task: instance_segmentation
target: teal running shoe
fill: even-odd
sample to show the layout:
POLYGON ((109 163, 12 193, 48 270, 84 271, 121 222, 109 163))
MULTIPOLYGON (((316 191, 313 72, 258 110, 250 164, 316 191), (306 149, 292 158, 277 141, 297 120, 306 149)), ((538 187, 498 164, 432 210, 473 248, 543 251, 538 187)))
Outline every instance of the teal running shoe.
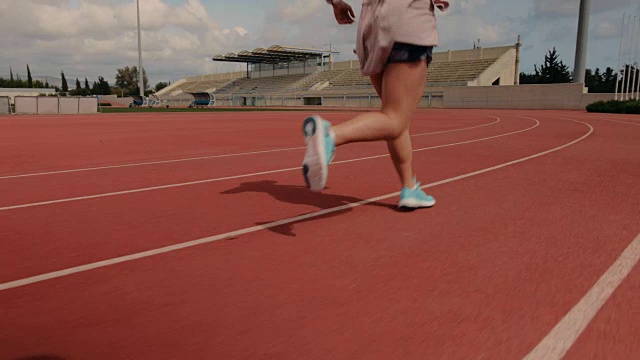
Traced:
POLYGON ((304 177, 308 188, 313 191, 321 191, 325 187, 328 175, 328 165, 333 161, 335 154, 335 144, 331 134, 331 123, 318 116, 311 116, 303 121, 303 129, 304 137, 307 148, 302 167, 304 177))
POLYGON ((404 209, 428 208, 434 206, 436 202, 434 197, 426 194, 420 187, 420 183, 416 181, 416 186, 412 189, 406 188, 408 187, 403 187, 401 191, 400 200, 398 207, 404 209))

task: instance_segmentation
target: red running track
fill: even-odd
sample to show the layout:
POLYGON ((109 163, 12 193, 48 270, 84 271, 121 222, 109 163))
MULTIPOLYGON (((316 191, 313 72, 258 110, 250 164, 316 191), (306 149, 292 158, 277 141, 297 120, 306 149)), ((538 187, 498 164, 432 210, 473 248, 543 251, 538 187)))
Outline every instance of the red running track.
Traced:
MULTIPOLYGON (((73 117, 13 117, 0 120, 0 236, 2 240, 0 286, 0 359, 45 355, 63 358, 213 358, 236 359, 259 358, 399 358, 519 358, 539 352, 552 359, 554 341, 569 344, 559 351, 569 358, 638 359, 637 325, 640 321, 637 301, 640 273, 634 245, 640 243, 639 121, 634 117, 551 111, 424 110, 418 113, 412 128, 417 174, 439 203, 433 208, 409 213, 396 212, 398 182, 383 144, 355 144, 340 148, 330 172, 329 188, 321 194, 307 192, 298 170, 303 154, 299 113, 164 114, 73 117), (600 306, 580 301, 603 288, 611 290, 600 306), (605 272, 621 283, 598 282, 605 272), (622 260, 628 270, 609 269, 622 260), (579 309, 577 318, 570 317, 572 308, 579 309)), ((326 113, 336 122, 350 118, 349 113, 326 113)))

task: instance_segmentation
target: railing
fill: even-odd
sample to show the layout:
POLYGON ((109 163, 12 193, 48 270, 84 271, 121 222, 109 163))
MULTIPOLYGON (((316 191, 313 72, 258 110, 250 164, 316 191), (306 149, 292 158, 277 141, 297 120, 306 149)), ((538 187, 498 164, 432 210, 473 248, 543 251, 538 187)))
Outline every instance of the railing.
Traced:
MULTIPOLYGON (((220 107, 272 107, 305 106, 349 107, 370 108, 381 107, 381 101, 376 92, 352 92, 342 94, 336 93, 320 94, 316 95, 310 94, 282 93, 261 94, 259 93, 237 94, 217 94, 215 100, 215 106, 220 107)), ((444 98, 444 92, 440 91, 435 92, 431 91, 427 91, 423 95, 418 106, 422 108, 442 107, 444 98)))

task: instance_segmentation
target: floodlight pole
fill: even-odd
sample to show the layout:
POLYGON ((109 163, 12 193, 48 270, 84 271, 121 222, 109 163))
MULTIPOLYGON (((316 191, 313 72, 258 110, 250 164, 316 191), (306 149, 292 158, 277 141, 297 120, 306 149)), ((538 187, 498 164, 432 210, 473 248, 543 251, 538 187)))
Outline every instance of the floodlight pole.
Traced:
MULTIPOLYGON (((630 99, 634 99, 637 100, 637 93, 635 92, 636 82, 638 70, 638 51, 640 44, 640 31, 634 31, 634 36, 638 37, 634 51, 633 68, 633 77, 631 81, 631 95, 630 99)), ((639 23, 638 30, 640 30, 640 25, 639 23)))
POLYGON ((624 100, 628 100, 631 99, 629 92, 629 88, 631 79, 631 69, 633 65, 632 60, 633 62, 633 53, 632 53, 634 45, 634 38, 633 38, 635 31, 637 17, 634 16, 633 24, 630 28, 629 37, 629 46, 628 51, 629 49, 628 60, 628 66, 625 66, 625 76, 627 79, 626 83, 625 96, 624 100))
POLYGON ((586 60, 588 37, 590 7, 590 0, 580 0, 580 6, 578 28, 576 48, 573 81, 575 83, 585 83, 586 60))
POLYGON ((618 101, 618 93, 620 77, 620 63, 622 55, 622 49, 624 34, 624 26, 626 18, 626 13, 623 13, 622 26, 620 40, 619 52, 618 61, 618 65, 616 69, 616 80, 615 95, 614 99, 618 101))
POLYGON ((142 65, 142 57, 141 40, 140 17, 140 13, 139 0, 136 0, 137 8, 137 20, 138 42, 138 60, 139 64, 138 68, 139 84, 139 94, 144 97, 144 75, 142 65))

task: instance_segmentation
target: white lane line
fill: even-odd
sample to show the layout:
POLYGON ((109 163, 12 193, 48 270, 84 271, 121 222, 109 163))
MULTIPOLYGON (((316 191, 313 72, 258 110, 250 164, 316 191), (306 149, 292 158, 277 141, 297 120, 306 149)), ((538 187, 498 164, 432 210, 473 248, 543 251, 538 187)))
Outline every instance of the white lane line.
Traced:
POLYGON ((608 119, 608 118, 612 118, 618 120, 623 120, 635 122, 636 120, 640 121, 640 116, 639 116, 635 114, 629 114, 607 113, 597 113, 593 112, 595 113, 588 113, 583 116, 583 119, 597 119, 605 117, 608 119))
MULTIPOLYGON (((52 272, 0 284, 0 291, 19 287, 61 277, 134 260, 204 244, 234 237, 304 220, 357 207, 363 205, 399 196, 400 192, 393 193, 311 213, 256 226, 199 239, 128 255, 52 272)), ((482 174, 543 156, 571 146, 585 139, 593 133, 593 127, 587 123, 575 120, 570 120, 586 125, 590 130, 577 139, 555 148, 532 155, 491 167, 465 174, 421 186, 424 189, 453 182, 482 174)))
MULTIPOLYGON (((265 175, 290 171, 300 171, 301 167, 288 168, 254 173, 215 178, 182 183, 173 184, 144 188, 84 196, 24 204, 2 207, 0 207, 0 211, 5 211, 23 208, 47 205, 68 202, 92 199, 149 191, 208 183, 234 179, 265 175)), ((530 118, 526 118, 535 121, 535 125, 525 129, 484 138, 455 143, 416 149, 412 151, 417 152, 442 148, 489 140, 497 138, 516 134, 532 130, 540 125, 540 121, 530 118)), ((341 164, 387 157, 389 154, 378 155, 339 161, 335 161, 331 165, 341 164)))
MULTIPOLYGON (((142 166, 171 163, 193 161, 221 158, 241 156, 261 154, 277 152, 281 152, 305 149, 305 147, 293 147, 291 148, 287 148, 237 153, 216 155, 186 158, 136 163, 106 166, 82 168, 34 173, 23 174, 4 176, 0 176, 0 180, 17 178, 49 175, 69 173, 111 169, 142 166)), ((501 121, 501 119, 493 116, 487 116, 496 119, 496 121, 486 124, 465 128, 416 134, 411 137, 415 137, 453 132, 462 131, 493 125, 501 121)))
POLYGON ((546 360, 561 359, 575 342, 615 290, 627 276, 640 259, 640 233, 595 284, 546 336, 524 359, 527 360, 542 359, 546 360))
POLYGON ((629 122, 617 120, 604 118, 586 118, 584 119, 593 120, 598 120, 615 122, 620 123, 628 124, 638 126, 640 126, 640 123, 629 122))
POLYGON ((486 115, 487 116, 496 119, 496 120, 490 123, 485 124, 476 126, 458 129, 440 131, 436 132, 432 132, 422 133, 411 135, 416 137, 418 136, 429 135, 456 132, 479 128, 488 126, 493 125, 501 121, 501 119, 497 117, 486 115))
POLYGON ((292 148, 287 148, 238 153, 216 155, 197 157, 158 161, 137 163, 125 164, 108 166, 84 168, 76 169, 62 170, 47 172, 24 174, 19 175, 3 176, 0 179, 7 179, 38 176, 47 175, 68 173, 89 171, 98 170, 119 168, 143 166, 147 165, 162 164, 178 162, 194 161, 199 160, 230 157, 279 152, 289 151, 303 149, 306 147, 296 147, 292 148))

